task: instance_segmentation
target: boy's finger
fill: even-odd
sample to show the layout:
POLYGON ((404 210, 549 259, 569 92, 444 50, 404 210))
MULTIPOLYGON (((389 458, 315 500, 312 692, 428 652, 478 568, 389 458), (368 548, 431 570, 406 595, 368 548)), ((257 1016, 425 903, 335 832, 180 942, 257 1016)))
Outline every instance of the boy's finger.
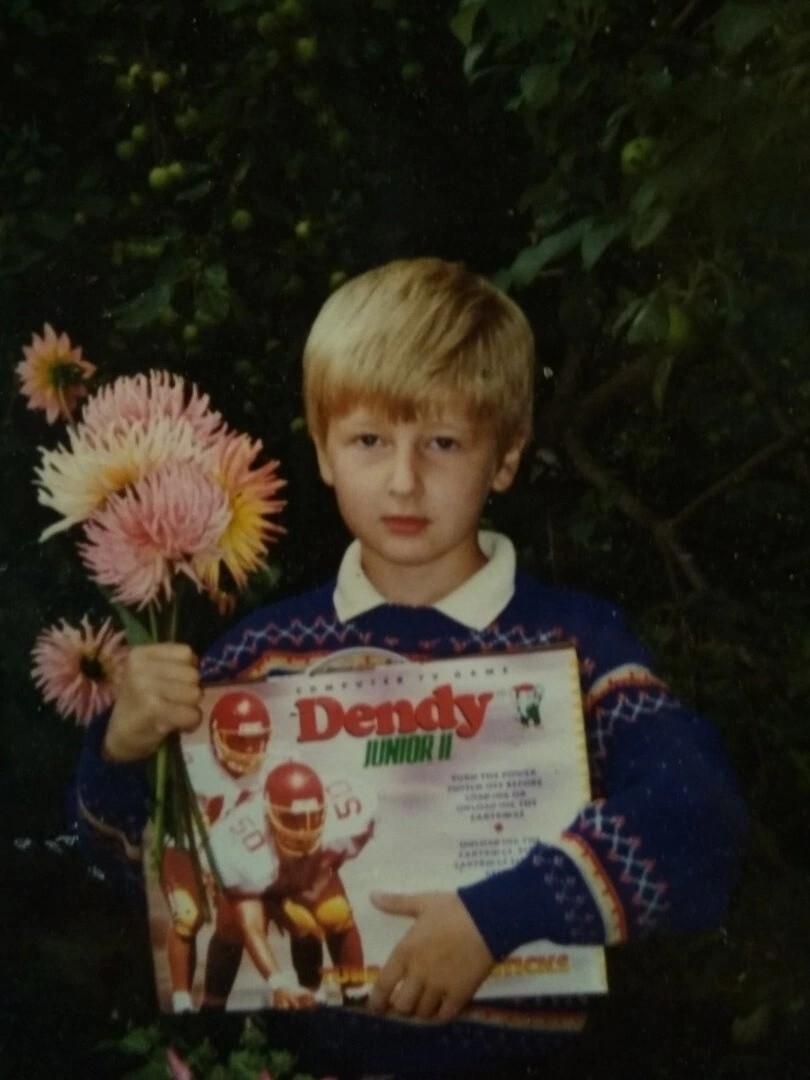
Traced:
POLYGON ((404 976, 404 964, 392 955, 383 967, 374 984, 369 999, 368 1007, 371 1011, 381 1013, 387 1009, 391 995, 394 989, 404 976))
POLYGON ((433 1019, 437 1014, 440 1008, 444 994, 442 990, 437 988, 427 986, 424 990, 415 1009, 415 1015, 420 1019, 426 1020, 433 1019))
POLYGON ((190 646, 182 642, 161 642, 155 643, 133 646, 130 652, 132 661, 146 660, 150 661, 161 660, 184 663, 198 664, 198 658, 190 646))
POLYGON ((200 709, 193 706, 188 706, 179 708, 175 721, 176 728, 182 731, 187 732, 195 730, 199 725, 202 719, 202 714, 200 709))
POLYGON ((202 698, 202 691, 198 683, 176 680, 172 680, 161 684, 160 689, 160 696, 164 705, 197 706, 202 698))
POLYGON ((177 705, 170 709, 162 711, 155 722, 155 729, 162 739, 173 730, 188 731, 194 730, 199 724, 201 720, 201 711, 193 706, 177 705))
POLYGON ((415 917, 420 913, 422 905, 422 897, 418 894, 395 894, 372 892, 370 898, 376 908, 390 914, 415 917))

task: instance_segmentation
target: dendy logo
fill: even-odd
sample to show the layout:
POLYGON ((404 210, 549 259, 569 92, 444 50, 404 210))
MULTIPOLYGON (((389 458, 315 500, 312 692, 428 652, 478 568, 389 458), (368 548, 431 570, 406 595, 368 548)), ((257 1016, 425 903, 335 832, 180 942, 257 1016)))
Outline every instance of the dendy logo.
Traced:
POLYGON ((300 730, 298 742, 330 739, 342 732, 360 738, 375 736, 403 735, 421 732, 453 732, 461 738, 475 737, 484 722, 487 707, 493 696, 490 692, 478 694, 464 693, 456 694, 450 684, 443 684, 421 700, 402 699, 371 704, 360 702, 346 707, 336 698, 329 696, 301 697, 296 702, 300 730))

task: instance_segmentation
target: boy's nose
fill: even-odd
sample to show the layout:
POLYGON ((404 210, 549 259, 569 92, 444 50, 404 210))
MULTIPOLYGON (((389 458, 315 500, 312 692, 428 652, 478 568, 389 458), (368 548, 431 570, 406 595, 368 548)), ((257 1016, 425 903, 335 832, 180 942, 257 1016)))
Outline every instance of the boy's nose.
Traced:
POLYGON ((389 490, 392 495, 411 495, 418 486, 418 472, 415 449, 403 447, 396 450, 391 463, 391 469, 389 477, 389 490))

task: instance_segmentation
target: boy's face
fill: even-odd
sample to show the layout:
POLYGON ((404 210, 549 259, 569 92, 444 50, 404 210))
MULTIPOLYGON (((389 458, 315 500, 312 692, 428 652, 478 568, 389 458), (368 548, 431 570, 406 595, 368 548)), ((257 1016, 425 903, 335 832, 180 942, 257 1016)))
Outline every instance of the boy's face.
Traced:
POLYGON ((476 542, 480 513, 490 491, 504 491, 510 486, 518 467, 524 439, 520 439, 501 456, 497 451, 495 435, 487 426, 472 421, 462 409, 445 411, 438 419, 392 420, 368 406, 359 406, 330 422, 325 439, 316 443, 321 476, 328 485, 334 487, 341 515, 350 532, 360 541, 363 568, 375 588, 391 602, 416 605, 433 603, 457 588, 486 561, 476 542))

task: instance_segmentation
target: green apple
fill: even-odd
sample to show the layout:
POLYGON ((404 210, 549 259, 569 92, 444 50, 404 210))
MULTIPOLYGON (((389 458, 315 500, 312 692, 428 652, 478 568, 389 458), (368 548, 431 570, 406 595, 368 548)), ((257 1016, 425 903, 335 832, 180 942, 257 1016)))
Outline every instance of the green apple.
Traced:
POLYGON ((282 0, 277 9, 277 14, 282 17, 290 21, 297 21, 303 16, 303 6, 299 0, 282 0))
POLYGON ((269 37, 276 27, 277 23, 276 16, 270 11, 265 11, 257 18, 256 29, 258 34, 263 37, 269 37))
POLYGON ((163 166, 156 166, 150 172, 148 178, 149 186, 154 190, 158 191, 165 190, 173 182, 168 168, 163 166))
POLYGON ((295 55, 299 62, 304 63, 310 63, 316 58, 318 50, 318 43, 314 36, 298 38, 295 43, 295 55))
POLYGON ((141 123, 133 126, 131 130, 130 137, 133 143, 140 144, 145 143, 149 136, 149 130, 148 125, 141 123))
POLYGON ((121 161, 129 161, 133 159, 137 151, 136 143, 131 140, 121 140, 116 145, 115 149, 116 157, 121 161))
POLYGON ((160 70, 155 70, 151 76, 151 82, 152 88, 155 93, 158 93, 166 87, 170 81, 170 77, 167 72, 160 70))
POLYGON ((182 181, 187 173, 184 166, 180 161, 172 161, 167 167, 167 172, 172 183, 176 183, 182 181))
POLYGON ((177 129, 184 134, 193 129, 199 122, 200 118, 200 114, 199 110, 190 105, 185 111, 174 116, 174 123, 177 129))
POLYGON ((302 219, 296 223, 294 230, 296 237, 301 240, 305 240, 309 238, 311 234, 311 222, 307 219, 302 219))
POLYGON ((671 303, 668 307, 668 317, 667 344, 676 349, 684 348, 692 335, 692 321, 687 312, 679 304, 671 303))
POLYGON ((346 280, 347 276, 346 272, 342 270, 335 270, 330 274, 329 281, 329 286, 332 290, 336 289, 346 280))
POLYGON ((621 169, 624 176, 629 177, 637 176, 649 170, 655 163, 658 151, 658 140, 650 136, 639 136, 625 143, 621 152, 621 169))
POLYGON ((244 208, 238 208, 232 214, 230 223, 233 230, 240 233, 246 232, 252 228, 254 221, 253 216, 250 211, 244 208))
POLYGON ((192 344, 197 341, 199 334, 199 326, 194 322, 190 322, 185 325, 182 332, 183 341, 187 344, 192 344))

